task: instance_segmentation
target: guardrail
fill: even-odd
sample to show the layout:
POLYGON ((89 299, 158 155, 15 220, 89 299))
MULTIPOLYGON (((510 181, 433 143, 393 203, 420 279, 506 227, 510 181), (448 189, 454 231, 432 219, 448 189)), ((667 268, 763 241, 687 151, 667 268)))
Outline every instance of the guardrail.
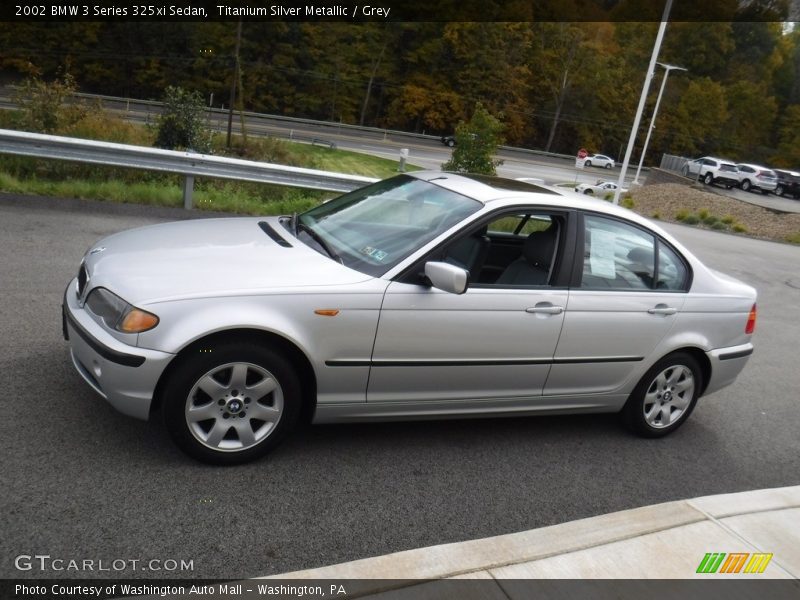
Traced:
POLYGON ((63 137, 0 129, 0 153, 28 156, 180 174, 184 176, 183 195, 184 207, 191 210, 194 177, 205 177, 220 178, 339 192, 347 192, 378 180, 373 178, 231 158, 114 143, 63 137))

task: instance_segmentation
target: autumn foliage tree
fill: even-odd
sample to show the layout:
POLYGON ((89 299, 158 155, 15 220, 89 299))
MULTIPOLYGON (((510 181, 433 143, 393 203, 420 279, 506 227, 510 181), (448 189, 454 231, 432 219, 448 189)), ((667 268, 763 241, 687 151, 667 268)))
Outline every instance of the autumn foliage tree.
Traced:
POLYGON ((458 172, 491 175, 496 175, 496 167, 503 163, 493 157, 502 141, 503 125, 501 121, 486 110, 481 103, 477 103, 470 121, 460 123, 456 128, 455 137, 456 143, 450 160, 442 165, 443 170, 458 172))

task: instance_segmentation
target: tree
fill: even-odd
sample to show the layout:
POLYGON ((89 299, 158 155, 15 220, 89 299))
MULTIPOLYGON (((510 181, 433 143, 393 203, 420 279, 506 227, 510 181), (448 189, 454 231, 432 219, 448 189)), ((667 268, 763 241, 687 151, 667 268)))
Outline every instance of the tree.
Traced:
POLYGON ((472 117, 469 122, 462 122, 457 126, 455 135, 456 145, 450 160, 442 165, 443 170, 456 172, 495 175, 496 169, 503 162, 493 158, 498 146, 503 142, 502 134, 503 128, 501 121, 486 110, 481 103, 477 103, 472 117))
POLYGON ((164 110, 158 121, 158 129, 155 145, 160 148, 175 149, 189 149, 199 152, 209 152, 211 145, 211 135, 203 123, 204 107, 203 97, 196 91, 189 91, 179 87, 168 86, 165 91, 164 110))

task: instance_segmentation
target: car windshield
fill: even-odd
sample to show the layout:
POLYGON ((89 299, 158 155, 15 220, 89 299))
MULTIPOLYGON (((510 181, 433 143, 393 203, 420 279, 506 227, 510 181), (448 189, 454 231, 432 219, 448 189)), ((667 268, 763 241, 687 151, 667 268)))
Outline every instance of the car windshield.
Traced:
POLYGON ((296 221, 297 237, 309 239, 309 244, 319 246, 327 253, 347 266, 373 276, 380 276, 425 244, 482 207, 482 203, 425 181, 404 174, 351 192, 312 209, 298 216, 296 221))

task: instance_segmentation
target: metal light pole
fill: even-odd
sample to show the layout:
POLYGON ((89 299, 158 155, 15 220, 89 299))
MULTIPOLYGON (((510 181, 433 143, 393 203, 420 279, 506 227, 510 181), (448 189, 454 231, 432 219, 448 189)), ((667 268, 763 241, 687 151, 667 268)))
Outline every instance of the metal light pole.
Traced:
POLYGON ((673 65, 658 62, 657 64, 664 68, 665 72, 656 102, 645 142, 641 152, 639 164, 632 184, 639 184, 638 178, 641 170, 652 132, 655 127, 655 122, 661 100, 669 74, 673 70, 687 71, 687 69, 673 65))
POLYGON ((662 18, 654 46, 638 107, 619 177, 614 196, 614 204, 619 204, 619 198, 629 163, 644 108, 650 85, 655 68, 673 0, 666 0, 662 18))

